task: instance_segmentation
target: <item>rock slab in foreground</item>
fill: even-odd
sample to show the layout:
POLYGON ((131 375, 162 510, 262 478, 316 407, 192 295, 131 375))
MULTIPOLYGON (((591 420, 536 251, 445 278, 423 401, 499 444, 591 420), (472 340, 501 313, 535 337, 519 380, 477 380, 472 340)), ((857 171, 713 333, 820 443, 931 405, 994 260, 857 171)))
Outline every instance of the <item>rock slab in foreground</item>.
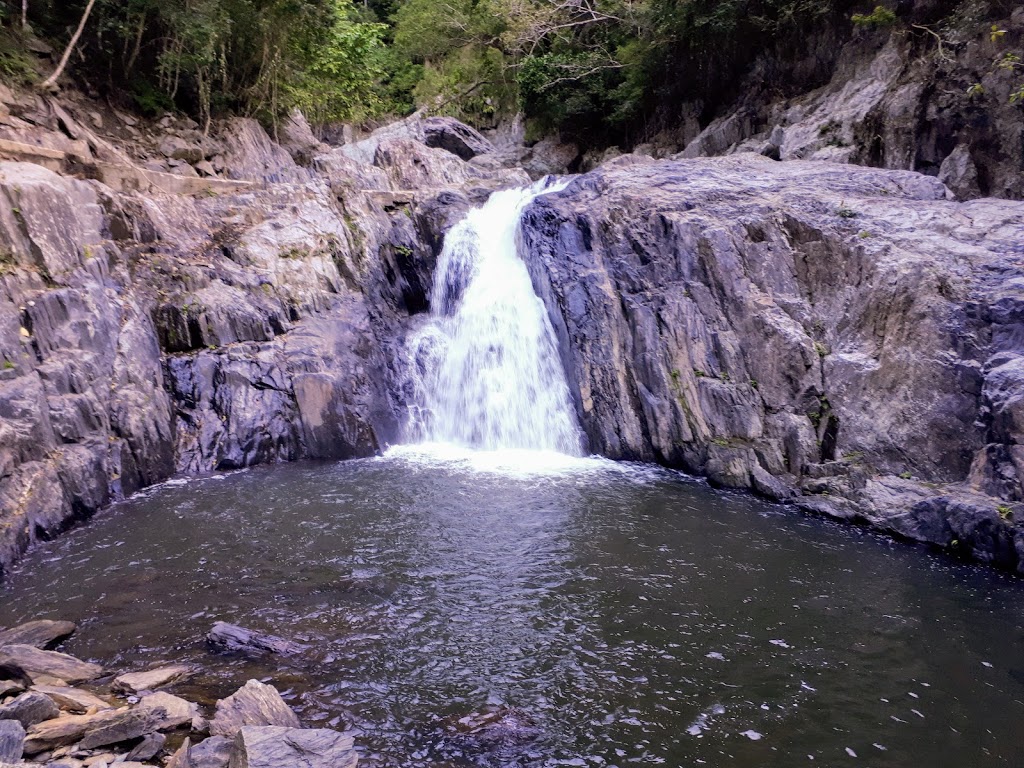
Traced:
POLYGON ((75 632, 76 624, 66 621, 36 620, 0 632, 0 647, 13 644, 28 645, 41 649, 47 649, 55 645, 75 632))
POLYGON ((91 731, 100 729, 126 714, 128 710, 124 709, 113 712, 105 712, 88 715, 67 715, 38 724, 29 729, 25 746, 25 754, 32 755, 62 746, 72 744, 80 740, 91 731))
POLYGON ((358 761, 352 738, 336 731, 323 729, 300 729, 280 727, 258 727, 248 726, 241 729, 236 736, 229 768, 282 768, 294 766, 305 768, 355 768, 358 761))
POLYGON ((215 715, 210 724, 210 734, 216 736, 233 736, 244 726, 280 726, 290 728, 300 728, 300 721, 275 688, 255 680, 251 680, 234 694, 217 702, 215 715))
POLYGON ((103 674, 103 668, 96 664, 85 662, 66 654, 41 650, 30 645, 12 644, 0 648, 0 664, 13 664, 21 668, 34 680, 44 676, 59 679, 71 683, 79 683, 96 679, 103 674))

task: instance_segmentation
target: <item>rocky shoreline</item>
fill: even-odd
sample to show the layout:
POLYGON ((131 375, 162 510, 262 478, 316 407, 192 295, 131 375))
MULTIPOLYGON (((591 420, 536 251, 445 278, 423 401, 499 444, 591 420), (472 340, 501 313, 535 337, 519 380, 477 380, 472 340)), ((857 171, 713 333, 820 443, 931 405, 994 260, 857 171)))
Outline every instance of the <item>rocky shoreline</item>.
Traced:
MULTIPOLYGON (((50 649, 76 631, 74 623, 41 619, 0 632, 0 767, 96 768, 158 766, 166 768, 290 768, 300 765, 310 768, 354 768, 359 760, 351 736, 331 729, 303 728, 296 715, 273 686, 251 679, 235 693, 217 701, 209 713, 194 702, 161 690, 201 674, 192 666, 169 664, 115 676, 100 666, 50 649)), ((208 639, 212 647, 223 652, 263 654, 287 652, 288 642, 218 623, 208 639)))

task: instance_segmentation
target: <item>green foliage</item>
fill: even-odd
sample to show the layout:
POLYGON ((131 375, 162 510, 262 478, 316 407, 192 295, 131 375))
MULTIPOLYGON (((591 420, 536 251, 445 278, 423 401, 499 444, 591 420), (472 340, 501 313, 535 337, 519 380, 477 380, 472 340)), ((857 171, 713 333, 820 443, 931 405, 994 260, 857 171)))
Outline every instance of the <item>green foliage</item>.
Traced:
POLYGON ((873 9, 872 13, 866 15, 864 14, 856 13, 851 16, 851 20, 854 24, 862 26, 877 26, 879 27, 890 26, 896 23, 897 17, 894 11, 882 5, 878 5, 873 9))
MULTIPOLYGON (((380 83, 385 75, 385 24, 365 20, 366 9, 356 9, 351 0, 99 0, 89 23, 90 33, 82 37, 80 62, 72 69, 94 81, 105 76, 110 93, 130 96, 141 111, 153 115, 175 107, 197 116, 204 124, 216 114, 230 112, 257 116, 271 121, 295 107, 303 108, 314 120, 361 119, 383 110, 380 83)), ((67 26, 80 16, 85 0, 76 0, 50 8, 44 3, 31 3, 33 25, 57 38, 65 38, 67 26)))
POLYGON ((31 85, 37 81, 38 74, 33 64, 32 59, 25 49, 24 42, 19 32, 12 28, 0 28, 0 81, 21 86, 31 85))

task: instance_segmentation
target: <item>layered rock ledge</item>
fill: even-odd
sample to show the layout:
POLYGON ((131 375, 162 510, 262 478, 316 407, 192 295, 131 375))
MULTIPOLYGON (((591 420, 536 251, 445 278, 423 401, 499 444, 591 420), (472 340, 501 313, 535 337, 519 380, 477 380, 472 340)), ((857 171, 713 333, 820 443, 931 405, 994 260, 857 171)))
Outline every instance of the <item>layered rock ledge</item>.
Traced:
POLYGON ((659 161, 628 155, 576 180, 563 192, 539 198, 527 212, 522 230, 532 275, 550 313, 591 450, 615 458, 655 461, 701 474, 720 486, 743 488, 835 517, 863 522, 901 536, 938 545, 1024 573, 1024 203, 989 199, 957 204, 939 180, 918 174, 811 162, 777 162, 751 154, 726 158, 659 161))

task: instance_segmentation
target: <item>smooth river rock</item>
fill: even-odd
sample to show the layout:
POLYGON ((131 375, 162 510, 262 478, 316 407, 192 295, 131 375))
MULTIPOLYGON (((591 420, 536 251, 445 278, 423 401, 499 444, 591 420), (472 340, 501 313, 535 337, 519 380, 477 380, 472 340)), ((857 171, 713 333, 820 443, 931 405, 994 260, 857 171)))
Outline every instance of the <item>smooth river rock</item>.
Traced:
POLYGON ((41 650, 29 645, 12 644, 0 648, 0 664, 14 664, 21 668, 34 680, 44 677, 55 678, 71 683, 87 682, 103 675, 103 668, 99 665, 82 661, 67 654, 41 650))
POLYGON ((65 621, 37 620, 8 629, 0 632, 0 647, 13 644, 30 645, 40 649, 48 649, 65 639, 75 632, 77 626, 73 623, 65 621))

